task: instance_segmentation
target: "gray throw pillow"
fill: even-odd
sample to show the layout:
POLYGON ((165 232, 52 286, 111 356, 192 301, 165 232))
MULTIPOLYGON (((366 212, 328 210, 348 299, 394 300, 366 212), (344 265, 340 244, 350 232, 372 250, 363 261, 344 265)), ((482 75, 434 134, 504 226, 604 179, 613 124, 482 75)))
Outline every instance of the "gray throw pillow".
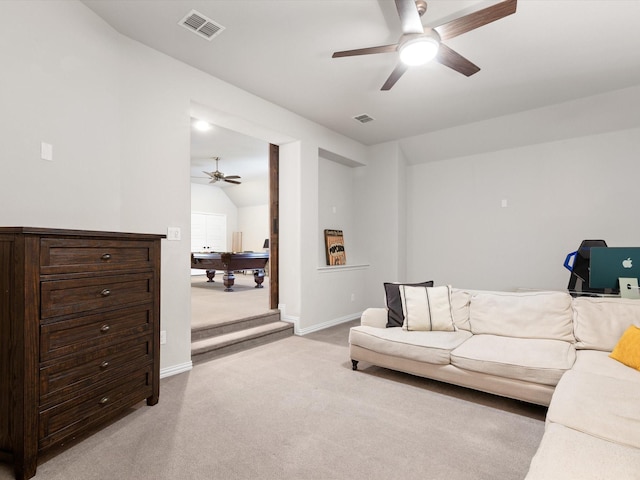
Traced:
POLYGON ((404 318, 401 299, 399 289, 400 285, 413 286, 433 287, 434 281, 427 281, 420 283, 384 283, 384 286, 388 311, 388 318, 386 326, 387 328, 394 327, 402 327, 404 322, 404 318))

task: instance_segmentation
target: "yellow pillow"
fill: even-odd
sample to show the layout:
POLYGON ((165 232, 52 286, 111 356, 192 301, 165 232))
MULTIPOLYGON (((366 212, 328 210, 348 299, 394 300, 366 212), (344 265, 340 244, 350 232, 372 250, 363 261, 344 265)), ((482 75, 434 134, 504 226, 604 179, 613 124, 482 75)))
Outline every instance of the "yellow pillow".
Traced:
POLYGON ((622 336, 612 352, 609 356, 614 359, 634 369, 640 370, 640 328, 636 326, 631 325, 622 336))

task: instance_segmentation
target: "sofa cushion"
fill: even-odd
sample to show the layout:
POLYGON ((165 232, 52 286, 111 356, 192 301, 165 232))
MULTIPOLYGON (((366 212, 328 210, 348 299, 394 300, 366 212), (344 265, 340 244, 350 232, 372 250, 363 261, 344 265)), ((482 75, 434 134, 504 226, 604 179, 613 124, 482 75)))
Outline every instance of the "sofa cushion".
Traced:
POLYGON ((363 311, 360 319, 361 325, 366 325, 375 327, 380 328, 385 328, 387 323, 387 309, 379 307, 370 307, 363 311))
POLYGON ((566 427, 560 424, 549 422, 546 426, 544 435, 536 453, 531 462, 530 468, 525 480, 575 479, 586 480, 627 479, 637 478, 640 467, 640 450, 627 446, 607 441, 566 427))
POLYGON ((404 321, 402 329, 412 331, 453 331, 456 329, 454 324, 451 303, 451 294, 449 286, 429 287, 424 287, 400 285, 400 294, 402 302, 404 321))
POLYGON ((607 351, 612 351, 626 329, 631 325, 640 326, 640 304, 638 300, 607 297, 580 297, 573 300, 575 338, 577 339, 576 348, 581 349, 593 349, 607 351))
POLYGON ((570 370, 562 378, 556 388, 547 416, 547 421, 552 421, 593 436, 640 449, 640 383, 630 382, 607 376, 581 371, 570 370))
POLYGON ((572 298, 569 294, 562 292, 498 292, 494 293, 479 293, 472 296, 470 306, 470 317, 471 331, 475 334, 488 334, 522 338, 563 340, 564 341, 574 341, 572 317, 572 298))
POLYGON ((455 288, 451 288, 451 302, 453 317, 456 328, 470 331, 471 329, 469 317, 470 313, 470 305, 471 295, 468 291, 455 288))
POLYGON ((625 332, 610 355, 610 357, 633 369, 640 370, 640 328, 632 325, 625 332))
POLYGON ((348 343, 373 351, 387 355, 440 365, 450 364, 450 351, 461 344, 472 335, 467 331, 432 331, 428 332, 418 331, 407 331, 395 328, 384 329, 365 326, 351 327, 348 343))
POLYGON ((571 343, 559 340, 539 339, 527 339, 489 335, 475 335, 451 352, 451 365, 467 370, 484 373, 546 385, 555 386, 567 369, 572 367, 575 360, 575 349, 571 343))
POLYGON ((433 286, 433 280, 420 283, 409 283, 405 284, 399 283, 384 283, 386 305, 388 309, 387 328, 395 327, 402 327, 404 319, 401 300, 399 290, 400 285, 422 286, 427 287, 433 286))
POLYGON ((578 350, 576 353, 576 361, 571 370, 585 372, 612 377, 628 382, 633 382, 640 383, 640 372, 630 368, 619 362, 609 357, 609 352, 594 350, 578 350))

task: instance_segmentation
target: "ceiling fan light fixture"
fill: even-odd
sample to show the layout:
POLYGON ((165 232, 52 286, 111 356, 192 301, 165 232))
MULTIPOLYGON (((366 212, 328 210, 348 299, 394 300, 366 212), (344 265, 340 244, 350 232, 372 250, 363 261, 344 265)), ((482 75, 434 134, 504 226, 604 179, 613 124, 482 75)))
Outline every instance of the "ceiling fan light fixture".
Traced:
POLYGON ((405 65, 414 66, 422 65, 434 59, 438 52, 439 47, 439 43, 436 39, 429 36, 420 36, 420 37, 409 40, 401 45, 399 49, 399 53, 400 59, 405 65))

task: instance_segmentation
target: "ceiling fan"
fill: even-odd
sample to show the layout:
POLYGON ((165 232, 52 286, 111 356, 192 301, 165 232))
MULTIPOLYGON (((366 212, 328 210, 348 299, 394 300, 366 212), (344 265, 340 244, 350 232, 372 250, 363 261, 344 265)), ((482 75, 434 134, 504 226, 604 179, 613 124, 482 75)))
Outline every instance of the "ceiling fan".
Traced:
POLYGON ((333 58, 382 53, 399 52, 400 61, 380 90, 390 90, 410 66, 423 64, 433 59, 446 66, 466 76, 470 76, 478 72, 480 68, 447 46, 442 42, 512 14, 516 12, 517 0, 504 0, 492 6, 484 8, 432 28, 422 26, 421 17, 427 10, 427 4, 425 0, 394 0, 402 26, 402 34, 398 42, 394 44, 335 52, 333 58))
POLYGON ((234 184, 241 184, 241 182, 234 179, 240 179, 241 177, 237 175, 225 176, 224 173, 220 172, 218 168, 219 157, 212 157, 216 162, 216 170, 213 172, 209 172, 203 171, 203 173, 207 174, 211 179, 209 183, 215 183, 219 181, 222 181, 234 184))

